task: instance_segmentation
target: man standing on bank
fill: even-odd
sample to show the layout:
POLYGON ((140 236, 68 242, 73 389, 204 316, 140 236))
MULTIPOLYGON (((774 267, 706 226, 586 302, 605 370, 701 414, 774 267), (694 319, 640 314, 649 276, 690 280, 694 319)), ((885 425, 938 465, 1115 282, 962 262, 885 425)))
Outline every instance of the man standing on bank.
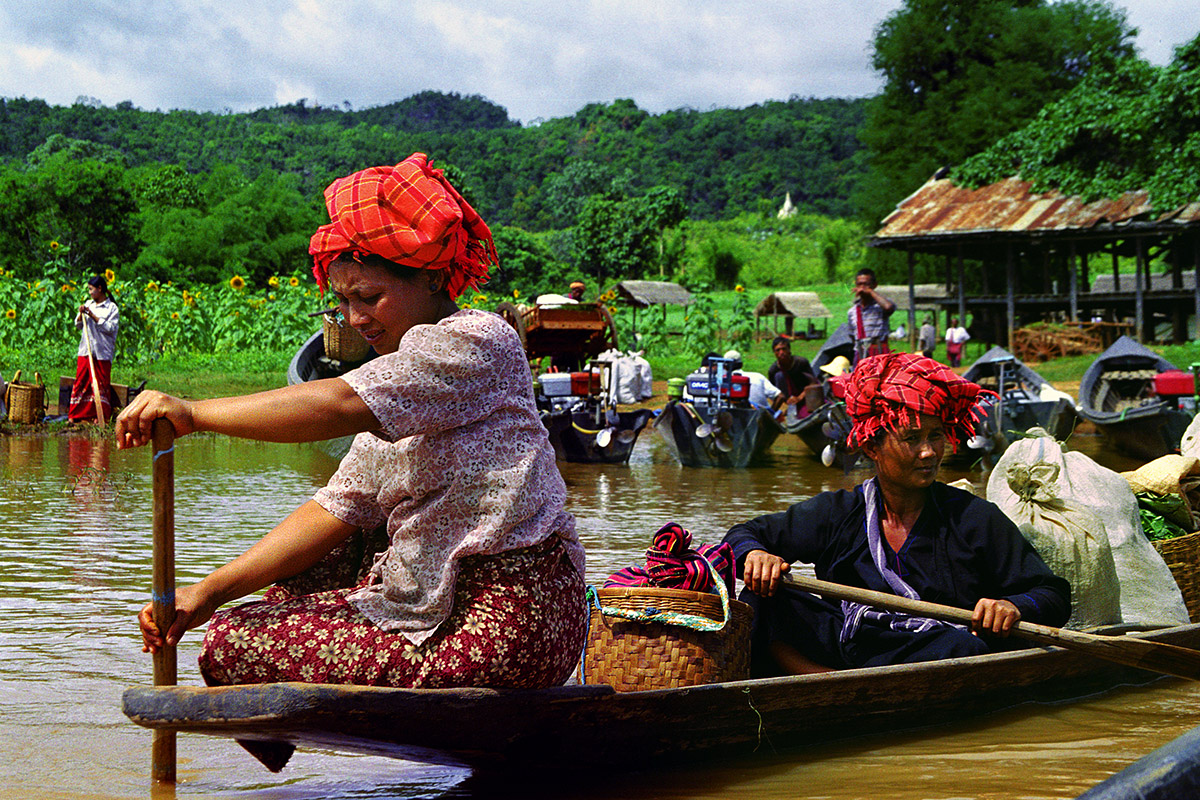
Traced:
POLYGON ((890 329, 889 319, 896 309, 895 303, 878 293, 876 274, 869 268, 863 268, 856 273, 854 289, 855 302, 848 311, 848 319, 855 342, 855 363, 867 357, 890 352, 888 344, 888 336, 890 329))

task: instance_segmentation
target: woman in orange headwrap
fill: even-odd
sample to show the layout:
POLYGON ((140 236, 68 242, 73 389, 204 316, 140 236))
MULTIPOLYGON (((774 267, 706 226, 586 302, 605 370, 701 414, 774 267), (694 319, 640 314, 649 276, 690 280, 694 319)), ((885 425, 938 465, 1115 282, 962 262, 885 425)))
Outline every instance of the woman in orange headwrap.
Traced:
POLYGON ((727 535, 746 585, 742 598, 756 607, 752 660, 759 675, 913 662, 988 652, 1022 619, 1053 625, 1063 625, 1069 614, 1069 583, 1053 574, 1015 526, 995 505, 935 480, 947 444, 953 447, 968 434, 982 390, 937 362, 915 354, 898 353, 866 358, 838 382, 854 424, 848 439, 875 463, 876 475, 852 491, 826 492, 781 512, 734 526, 727 535), (818 579, 974 610, 971 628, 877 610, 849 602, 836 603, 808 594, 778 591, 781 576, 795 561, 814 564, 818 579))
POLYGON ((317 282, 333 292, 346 319, 381 355, 344 376, 243 397, 191 402, 145 392, 118 418, 116 433, 122 448, 146 443, 154 418, 166 417, 181 436, 201 429, 269 441, 301 441, 357 434, 351 449, 328 485, 239 558, 176 594, 176 620, 169 631, 158 631, 146 606, 139 618, 146 649, 152 651, 211 618, 201 657, 201 672, 211 684, 293 681, 424 687, 471 686, 540 687, 567 679, 584 638, 583 551, 565 507, 565 487, 534 402, 525 353, 514 330, 495 314, 457 308, 454 297, 483 280, 496 258, 487 226, 421 153, 393 167, 370 168, 334 182, 324 193, 331 220, 310 241, 317 282), (317 586, 313 579, 365 531, 386 531, 383 549, 357 584, 317 586), (213 614, 222 604, 280 581, 263 600, 213 614))

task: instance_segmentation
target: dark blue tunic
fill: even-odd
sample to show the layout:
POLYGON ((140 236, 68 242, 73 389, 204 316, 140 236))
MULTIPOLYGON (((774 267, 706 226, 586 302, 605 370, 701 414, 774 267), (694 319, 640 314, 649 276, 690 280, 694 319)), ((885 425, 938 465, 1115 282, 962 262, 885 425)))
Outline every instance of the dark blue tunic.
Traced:
MULTIPOLYGON (((972 610, 981 597, 1009 600, 1018 608, 1022 620, 1060 627, 1070 615, 1070 588, 1067 581, 1054 575, 1012 522, 994 505, 962 490, 934 482, 923 511, 898 554, 883 540, 887 563, 925 601, 972 610)), ((956 627, 938 626, 920 633, 893 630, 885 624, 866 620, 848 641, 841 641, 843 618, 841 604, 810 595, 781 589, 774 598, 761 598, 745 589, 740 597, 755 608, 752 659, 756 676, 777 671, 766 650, 774 640, 789 644, 814 661, 835 668, 872 666, 978 654, 1013 646, 1013 639, 982 638, 956 627)), ((871 558, 866 533, 866 512, 862 486, 852 491, 826 492, 779 513, 763 516, 733 527, 724 538, 734 549, 739 577, 743 572, 746 553, 759 548, 791 562, 812 563, 821 580, 894 594, 871 558)))

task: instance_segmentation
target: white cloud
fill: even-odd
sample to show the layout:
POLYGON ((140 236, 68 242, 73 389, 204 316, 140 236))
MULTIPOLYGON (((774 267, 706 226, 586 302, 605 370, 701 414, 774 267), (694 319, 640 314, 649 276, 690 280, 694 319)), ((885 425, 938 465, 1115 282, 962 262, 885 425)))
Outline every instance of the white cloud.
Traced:
MULTIPOLYGON (((54 104, 69 104, 79 95, 95 96, 110 105, 127 99, 144 108, 251 109, 307 98, 311 103, 362 107, 387 103, 426 89, 484 95, 521 120, 569 115, 587 103, 629 98, 653 113, 679 107, 743 106, 790 96, 861 96, 877 92, 880 82, 870 66, 870 43, 874 28, 901 0, 530 0, 344 0, 335 3, 318 0, 94 0, 86 4, 64 0, 0 0, 0 97, 40 97, 54 104)), ((1126 0, 1130 22, 1141 29, 1137 42, 1146 58, 1165 64, 1174 46, 1200 33, 1200 4, 1193 0, 1126 0)))

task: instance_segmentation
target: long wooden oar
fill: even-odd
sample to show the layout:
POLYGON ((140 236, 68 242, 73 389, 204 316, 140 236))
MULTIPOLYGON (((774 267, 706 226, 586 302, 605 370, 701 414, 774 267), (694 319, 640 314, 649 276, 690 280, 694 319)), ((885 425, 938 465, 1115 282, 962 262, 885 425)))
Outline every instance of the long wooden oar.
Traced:
MULTIPOLYGON (((153 516, 153 567, 152 600, 154 621, 163 638, 163 645, 153 654, 153 676, 155 686, 174 686, 177 681, 177 667, 176 646, 166 643, 166 635, 175 617, 174 520, 174 472, 173 449, 175 433, 173 426, 168 420, 161 418, 154 421, 152 429, 154 511, 153 516)), ((176 735, 174 731, 154 729, 152 744, 152 776, 157 782, 174 783, 176 779, 176 735)))
POLYGON ((101 426, 105 425, 105 418, 100 395, 99 382, 97 374, 92 349, 91 339, 89 332, 88 319, 83 319, 83 333, 84 341, 88 354, 88 360, 90 372, 94 403, 96 408, 98 422, 101 426))
MULTIPOLYGON (((1026 622, 1018 622, 1010 634, 1032 641, 1078 651, 1103 659, 1143 669, 1193 680, 1200 680, 1200 651, 1128 636, 1104 636, 1057 628, 1026 622)), ((970 626, 972 611, 824 581, 801 575, 786 573, 782 577, 782 585, 789 589, 814 593, 829 599, 847 600, 875 607, 970 626)))

